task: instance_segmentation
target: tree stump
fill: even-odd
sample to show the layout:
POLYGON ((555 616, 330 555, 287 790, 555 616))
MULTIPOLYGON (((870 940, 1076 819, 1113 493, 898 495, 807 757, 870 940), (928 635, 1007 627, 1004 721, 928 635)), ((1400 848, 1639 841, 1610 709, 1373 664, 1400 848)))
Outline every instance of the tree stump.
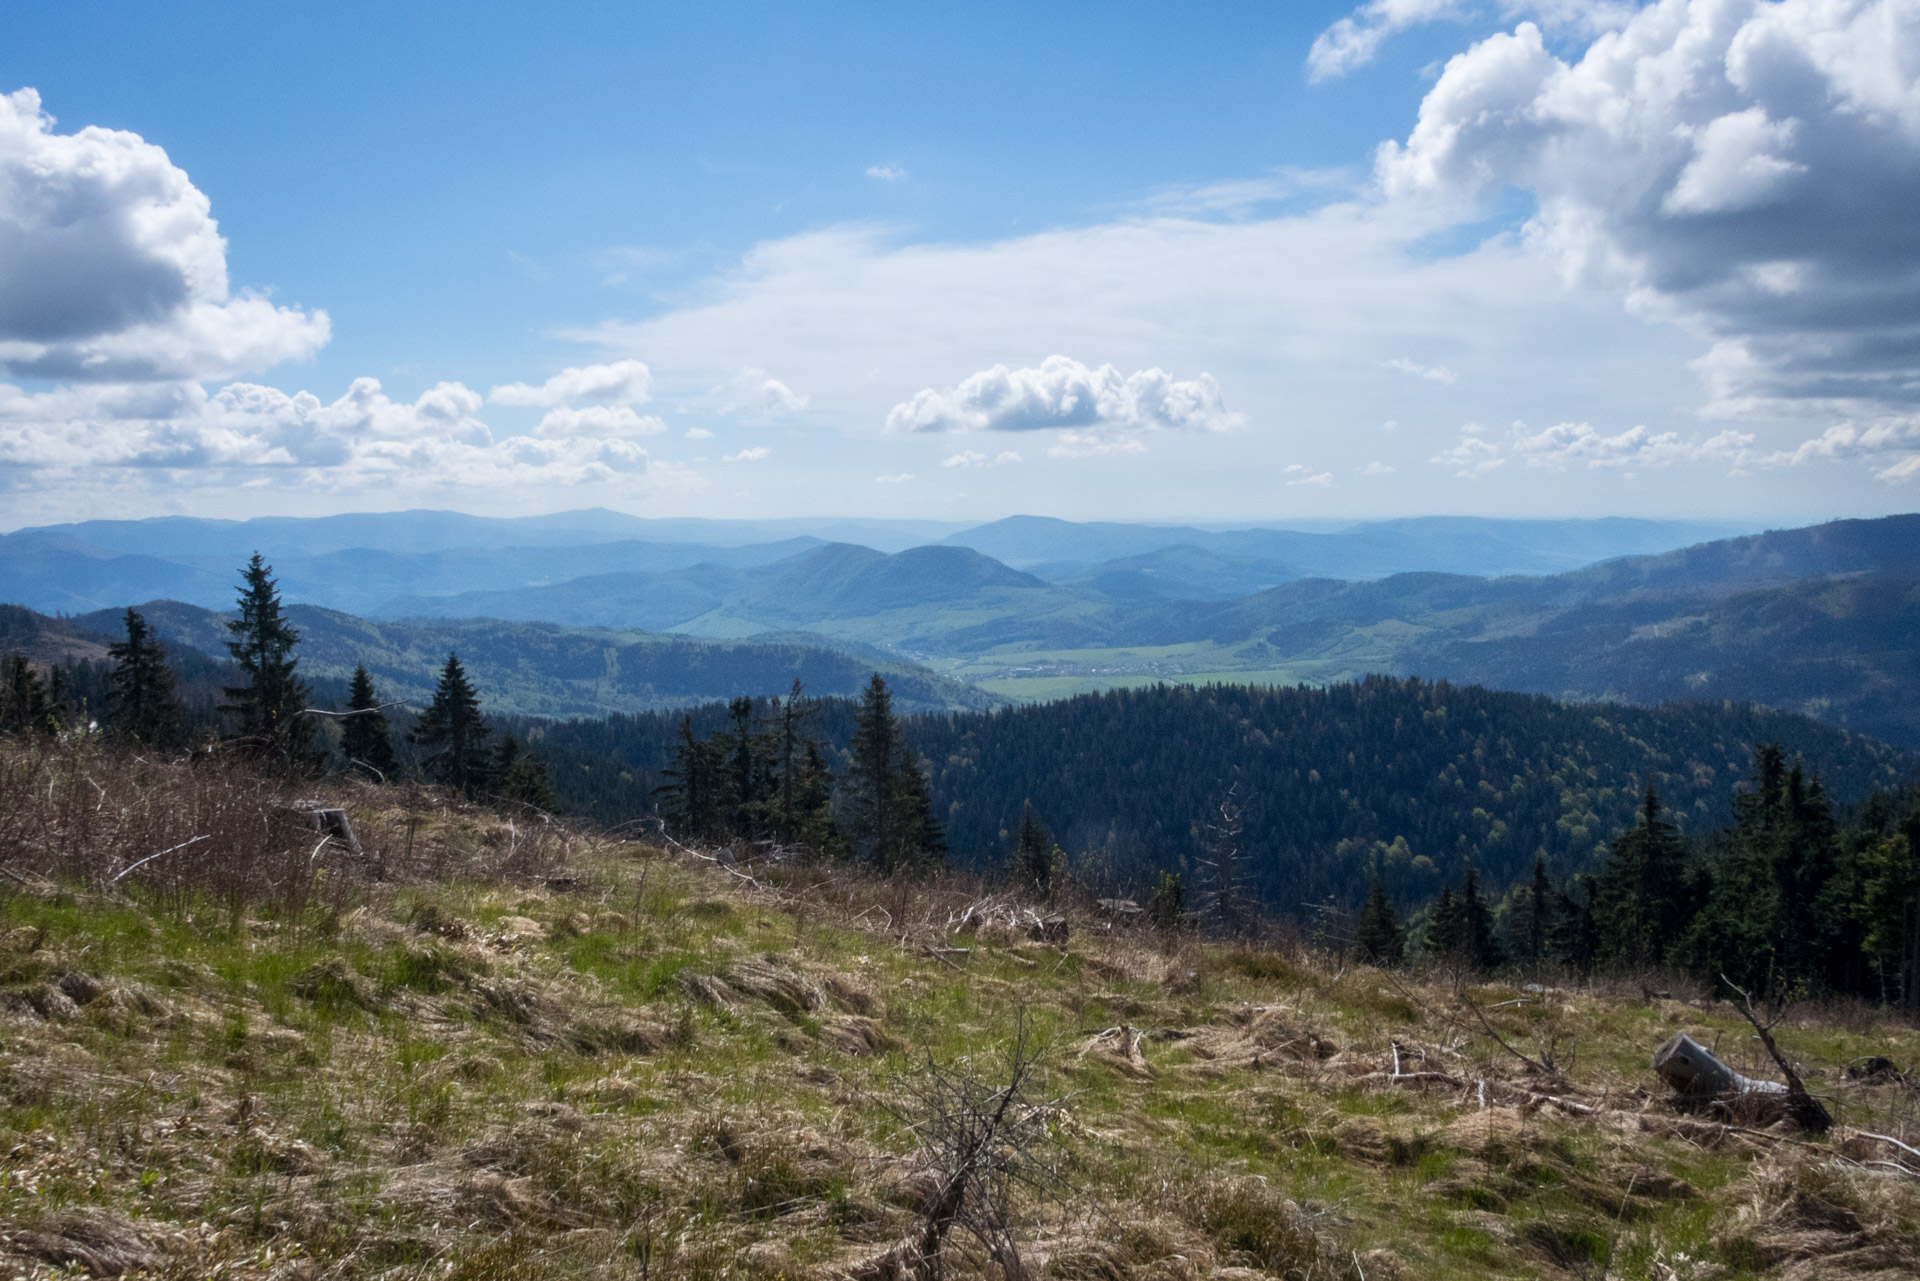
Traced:
POLYGON ((1682 1033, 1676 1033, 1655 1052, 1652 1059, 1652 1068, 1675 1092, 1678 1100, 1688 1105, 1698 1106, 1717 1101, 1741 1101, 1754 1110, 1784 1114, 1788 1089, 1777 1082, 1758 1080, 1737 1073, 1706 1048, 1682 1033))
POLYGON ((339 844, 356 859, 363 859, 364 855, 346 811, 339 808, 317 807, 304 811, 305 816, 315 832, 321 833, 339 844))

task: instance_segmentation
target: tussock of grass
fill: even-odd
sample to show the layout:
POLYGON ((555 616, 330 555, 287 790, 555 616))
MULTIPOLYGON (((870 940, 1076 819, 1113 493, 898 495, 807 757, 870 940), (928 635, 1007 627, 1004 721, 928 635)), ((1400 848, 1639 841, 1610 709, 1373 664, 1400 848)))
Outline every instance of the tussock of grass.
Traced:
MULTIPOLYGON (((1 833, 0 1008, 0 1259, 19 1276, 689 1278, 867 1275, 909 1232, 933 1185, 900 1109, 920 1063, 996 1060, 1019 1012, 1051 1049, 1035 1097, 1059 1100, 1040 1119, 1067 1182, 1060 1196, 1015 1195, 1021 1253, 1031 1275, 1071 1281, 1197 1281, 1202 1278, 1911 1276, 1920 1194, 1863 1130, 1920 1142, 1916 1095, 1898 1082, 1847 1080, 1842 1065, 1870 1053, 1915 1063, 1920 1034, 1873 1011, 1803 1009, 1777 1032, 1843 1122, 1829 1139, 1744 1130, 1673 1113, 1656 1095, 1645 1057, 1672 1031, 1687 1031, 1753 1075, 1765 1072, 1743 1022, 1722 1006, 1568 984, 1467 988, 1502 1037, 1532 1056, 1555 1045, 1557 1075, 1543 1078, 1497 1048, 1462 1008, 1455 976, 1412 978, 1346 966, 1293 945, 1233 946, 1122 928, 1069 906, 1066 944, 1029 939, 1015 907, 964 881, 876 881, 826 867, 754 868, 751 883, 697 858, 460 806, 429 794, 350 788, 328 798, 350 808, 368 854, 363 867, 328 861, 297 897, 282 893, 239 846, 162 882, 109 879, 146 837, 68 865, 18 856, 19 824, 1 833)), ((942 1263, 954 1275, 999 1276, 988 1257, 957 1241, 942 1263)), ((142 787, 155 814, 167 775, 94 773, 103 784, 142 787)))

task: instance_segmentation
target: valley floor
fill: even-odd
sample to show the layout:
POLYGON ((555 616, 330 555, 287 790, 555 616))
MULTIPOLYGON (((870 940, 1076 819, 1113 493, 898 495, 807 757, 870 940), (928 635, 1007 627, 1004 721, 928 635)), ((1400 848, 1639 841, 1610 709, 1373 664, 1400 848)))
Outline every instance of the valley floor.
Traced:
MULTIPOLYGON (((1920 1030, 1871 1009, 1803 1007, 1776 1032, 1842 1122, 1824 1138, 1676 1113, 1646 1065, 1655 1045, 1683 1030, 1758 1075, 1757 1047, 1730 1006, 1553 979, 1468 986, 1343 964, 1301 948, 1240 946, 1106 923, 1095 904, 1071 909, 1066 940, 1035 941, 1021 907, 968 881, 884 882, 808 865, 729 867, 686 851, 506 817, 412 791, 340 791, 379 879, 331 876, 296 918, 188 894, 160 900, 15 876, 0 907, 0 1256, 10 1274, 193 1277, 882 1277, 927 1195, 927 1060, 991 1081, 1019 1023, 1046 1047, 1032 1097, 1036 1158, 1059 1177, 1014 1193, 1016 1237, 1032 1275, 1076 1279, 1578 1277, 1909 1277, 1920 1254, 1920 1182, 1890 1168, 1920 1161, 1868 1133, 1920 1145, 1920 1094, 1900 1082, 1852 1082, 1844 1067, 1869 1055, 1920 1061, 1920 1030), (1481 1031, 1471 1000, 1510 1045, 1559 1068, 1535 1073, 1481 1031)), ((945 1260, 958 1275, 998 1273, 956 1236, 945 1260)))

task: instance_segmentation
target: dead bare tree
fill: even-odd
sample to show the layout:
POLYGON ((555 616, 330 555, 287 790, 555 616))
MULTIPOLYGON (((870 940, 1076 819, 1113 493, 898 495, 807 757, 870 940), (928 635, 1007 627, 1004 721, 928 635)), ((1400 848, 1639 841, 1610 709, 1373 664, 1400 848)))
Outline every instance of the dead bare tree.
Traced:
POLYGON ((1721 981, 1744 1001, 1740 1011, 1754 1028, 1764 1047, 1777 1065, 1785 1080, 1787 1096, 1787 1112, 1802 1128, 1814 1133, 1823 1133, 1831 1129, 1834 1121, 1825 1106, 1808 1092, 1803 1081, 1778 1047, 1770 1033, 1784 1011, 1777 1011, 1773 1018, 1763 1022, 1755 1011, 1752 996, 1722 974, 1721 981))
POLYGON ((956 1227, 976 1239, 1010 1281, 1028 1281, 1015 1238, 1014 1197, 1020 1187, 1046 1197, 1063 1197, 1067 1184, 1049 1153, 1048 1117, 1059 1101, 1039 1101, 1029 1095, 1046 1049, 1036 1041, 1026 1010, 1017 1010, 1014 1035, 1002 1052, 981 1065, 965 1058, 944 1064, 931 1057, 902 1083, 903 1101, 888 1107, 913 1133, 934 1180, 923 1204, 916 1234, 861 1271, 873 1277, 906 1276, 931 1281, 941 1275, 941 1251, 956 1227))
POLYGON ((1239 796, 1239 782, 1234 782, 1212 804, 1204 827, 1208 841, 1209 858, 1200 860, 1208 875, 1208 899, 1204 908, 1217 922, 1220 929, 1227 934, 1238 934, 1249 924, 1240 843, 1244 825, 1244 807, 1239 796))

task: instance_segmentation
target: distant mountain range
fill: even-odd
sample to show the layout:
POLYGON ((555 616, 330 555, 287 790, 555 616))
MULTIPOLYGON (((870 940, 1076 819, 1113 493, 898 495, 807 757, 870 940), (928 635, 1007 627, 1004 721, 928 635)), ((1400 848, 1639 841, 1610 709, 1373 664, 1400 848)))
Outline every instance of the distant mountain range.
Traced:
POLYGON ((1569 699, 1754 701, 1920 747, 1920 515, 1899 516, 1724 538, 1542 574, 1469 574, 1421 568, 1429 564, 1562 565, 1623 547, 1673 544, 1701 527, 1638 521, 1499 522, 1449 518, 1362 525, 1334 533, 1094 525, 1022 517, 965 530, 909 525, 892 533, 939 533, 942 540, 894 551, 824 538, 828 522, 748 522, 757 542, 718 522, 655 522, 590 511, 521 523, 430 512, 306 522, 109 522, 17 533, 0 540, 0 595, 75 614, 164 594, 189 604, 156 608, 163 631, 218 657, 222 638, 208 608, 228 605, 237 551, 255 536, 285 553, 275 563, 288 599, 353 601, 352 610, 299 606, 314 671, 343 672, 361 658, 412 698, 451 646, 483 665, 507 706, 527 714, 588 715, 781 689, 798 672, 820 693, 848 693, 876 666, 898 677, 911 706, 947 708, 1050 699, 1092 689, 1172 682, 1325 683, 1376 673, 1442 678, 1569 699), (363 534, 384 536, 393 547, 339 546, 363 534))
POLYGON ((973 528, 942 522, 814 519, 770 521, 650 520, 595 510, 510 520, 431 511, 229 521, 188 518, 89 522, 24 530, 0 537, 0 598, 44 611, 75 613, 158 597, 223 609, 232 599, 235 568, 257 549, 274 565, 288 599, 372 617, 496 615, 567 623, 713 631, 692 621, 754 588, 734 573, 794 559, 833 542, 891 554, 934 545, 977 551, 1016 570, 1105 599, 1225 600, 1309 576, 1361 579, 1419 570, 1485 575, 1556 572, 1612 557, 1665 550, 1742 531, 1727 525, 1626 520, 1514 522, 1455 517, 1363 524, 1333 533, 1069 522, 1020 516, 973 528), (664 592, 669 598, 620 615, 599 595, 604 589, 626 604, 664 592), (591 617, 568 602, 595 602, 591 617), (548 590, 580 582, 571 594, 548 590))

